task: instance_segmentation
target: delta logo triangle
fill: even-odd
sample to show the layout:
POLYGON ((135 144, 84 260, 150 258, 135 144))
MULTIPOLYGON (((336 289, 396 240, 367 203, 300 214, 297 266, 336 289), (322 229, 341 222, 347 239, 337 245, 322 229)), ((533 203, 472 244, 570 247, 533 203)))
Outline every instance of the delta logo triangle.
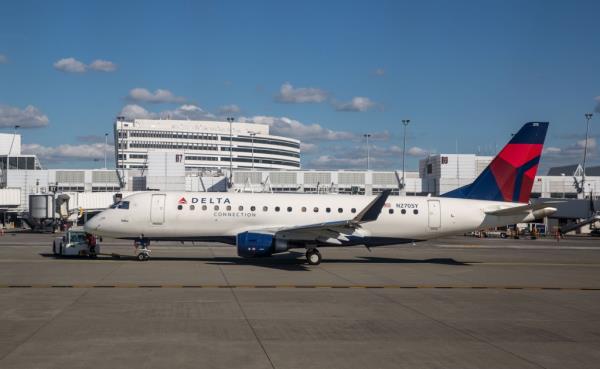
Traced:
POLYGON ((181 204, 187 204, 187 199, 186 201, 185 197, 183 197, 179 199, 178 203, 181 204))

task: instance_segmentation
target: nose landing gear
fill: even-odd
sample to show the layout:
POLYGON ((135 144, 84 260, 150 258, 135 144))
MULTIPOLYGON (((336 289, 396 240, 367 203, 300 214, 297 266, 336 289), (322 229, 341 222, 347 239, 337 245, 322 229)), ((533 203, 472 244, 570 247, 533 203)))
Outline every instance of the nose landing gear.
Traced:
POLYGON ((145 249, 147 250, 141 250, 137 255, 137 259, 140 261, 146 261, 150 258, 149 251, 149 250, 145 249))
POLYGON ((148 247, 150 243, 150 240, 146 238, 142 234, 138 240, 134 241, 134 245, 136 252, 136 258, 140 261, 145 261, 149 260, 150 256, 150 250, 148 247))
POLYGON ((322 257, 319 251, 315 248, 311 248, 306 251, 306 255, 307 263, 310 265, 318 265, 321 263, 322 257))

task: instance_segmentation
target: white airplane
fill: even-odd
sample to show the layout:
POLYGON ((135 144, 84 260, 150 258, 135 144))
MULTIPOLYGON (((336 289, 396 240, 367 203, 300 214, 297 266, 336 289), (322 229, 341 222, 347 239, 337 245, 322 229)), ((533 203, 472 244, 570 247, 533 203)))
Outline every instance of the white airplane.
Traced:
MULTIPOLYGON (((305 249, 307 262, 312 265, 320 264, 322 258, 318 248, 363 245, 369 247, 414 242, 486 228, 531 221, 550 215, 557 210, 548 203, 528 204, 530 194, 548 126, 547 122, 531 122, 524 125, 491 163, 473 183, 438 197, 390 196, 389 189, 375 196, 253 193, 167 192, 144 192, 132 195, 90 219, 85 225, 85 231, 96 235, 121 239, 195 241, 220 242, 237 246, 238 255, 244 257, 264 257, 294 249, 305 249)), ((141 260, 148 260, 148 254, 144 250, 137 256, 141 260)))

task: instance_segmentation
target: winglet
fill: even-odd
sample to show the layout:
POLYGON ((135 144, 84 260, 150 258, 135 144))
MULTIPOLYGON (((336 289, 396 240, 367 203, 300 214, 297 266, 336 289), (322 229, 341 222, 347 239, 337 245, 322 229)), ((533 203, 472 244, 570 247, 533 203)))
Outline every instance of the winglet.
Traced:
POLYGON ((372 221, 376 221, 381 211, 384 206, 387 199, 392 190, 388 189, 382 192, 363 209, 352 221, 354 223, 360 223, 372 221))

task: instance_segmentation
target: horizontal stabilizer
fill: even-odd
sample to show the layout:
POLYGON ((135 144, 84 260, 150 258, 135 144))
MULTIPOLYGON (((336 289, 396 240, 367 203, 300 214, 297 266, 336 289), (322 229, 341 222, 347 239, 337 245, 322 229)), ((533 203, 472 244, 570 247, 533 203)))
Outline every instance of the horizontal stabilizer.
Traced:
POLYGON ((485 213, 489 215, 502 216, 523 215, 533 211, 549 208, 553 205, 560 203, 564 203, 566 201, 547 201, 534 204, 530 204, 513 207, 496 208, 485 210, 485 213))

